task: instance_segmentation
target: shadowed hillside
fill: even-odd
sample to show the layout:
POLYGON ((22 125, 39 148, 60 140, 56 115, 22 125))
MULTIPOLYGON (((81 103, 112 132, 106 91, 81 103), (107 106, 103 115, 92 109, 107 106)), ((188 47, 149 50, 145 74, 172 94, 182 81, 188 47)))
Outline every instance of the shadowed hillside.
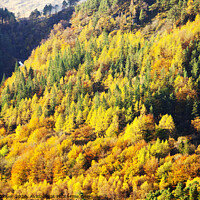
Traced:
POLYGON ((0 79, 5 72, 7 78, 14 71, 14 67, 16 62, 20 61, 25 61, 30 55, 33 49, 37 47, 41 42, 43 40, 47 39, 55 23, 56 24, 61 20, 64 27, 70 26, 69 20, 74 10, 73 8, 68 8, 61 11, 47 18, 44 17, 42 18, 31 19, 25 18, 18 21, 13 21, 6 23, 0 24, 0 54, 1 61, 0 64, 0 79))

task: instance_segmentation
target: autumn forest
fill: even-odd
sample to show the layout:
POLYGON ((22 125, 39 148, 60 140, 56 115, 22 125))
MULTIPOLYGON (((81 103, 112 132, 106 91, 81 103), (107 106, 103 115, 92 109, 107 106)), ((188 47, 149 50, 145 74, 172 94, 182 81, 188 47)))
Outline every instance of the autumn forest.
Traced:
POLYGON ((22 195, 28 199, 35 196, 39 196, 43 199, 54 199, 59 196, 63 199, 106 199, 110 200, 119 199, 172 200, 178 199, 200 200, 200 0, 87 0, 74 6, 74 13, 54 25, 47 38, 42 40, 22 66, 16 65, 11 76, 2 80, 0 92, 0 196, 4 197, 22 195))

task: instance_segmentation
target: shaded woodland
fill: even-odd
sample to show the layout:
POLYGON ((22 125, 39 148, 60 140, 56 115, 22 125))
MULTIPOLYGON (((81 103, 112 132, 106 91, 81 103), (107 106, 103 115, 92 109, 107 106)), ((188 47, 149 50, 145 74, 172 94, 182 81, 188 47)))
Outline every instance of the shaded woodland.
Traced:
POLYGON ((62 23, 65 27, 70 26, 69 20, 74 10, 72 7, 63 10, 58 13, 51 16, 45 17, 40 18, 32 16, 29 18, 20 19, 16 20, 14 14, 9 12, 10 11, 4 10, 0 10, 0 17, 1 15, 1 11, 4 13, 11 13, 9 14, 3 14, 8 17, 2 18, 2 22, 0 25, 0 47, 1 45, 0 52, 0 80, 5 72, 6 77, 10 76, 14 70, 15 63, 21 61, 25 61, 30 55, 33 49, 37 47, 40 43, 47 39, 54 25, 63 20, 62 23))

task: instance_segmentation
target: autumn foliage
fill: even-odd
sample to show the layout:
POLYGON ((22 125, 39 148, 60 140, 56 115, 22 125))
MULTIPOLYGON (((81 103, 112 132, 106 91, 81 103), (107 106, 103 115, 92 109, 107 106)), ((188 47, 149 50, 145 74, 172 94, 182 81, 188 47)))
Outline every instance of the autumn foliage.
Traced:
POLYGON ((199 69, 200 37, 200 21, 198 1, 169 1, 162 0, 150 3, 146 1, 88 1, 77 6, 71 20, 72 24, 71 28, 64 28, 61 23, 55 26, 47 40, 33 51, 23 67, 16 66, 15 72, 2 84, 0 92, 1 105, 0 136, 0 193, 4 194, 4 186, 8 194, 23 195, 42 195, 49 199, 51 195, 76 195, 83 199, 86 194, 92 198, 111 199, 183 199, 197 199, 200 189, 200 167, 199 138, 198 134, 200 129, 199 110, 200 73, 199 69), (148 26, 146 17, 151 15, 151 11, 156 16, 151 20, 159 21, 160 30, 148 26), (180 12, 175 19, 169 14, 174 8, 184 7, 185 13, 180 12), (173 26, 168 27, 169 20, 173 26), (143 10, 139 14, 139 7, 143 10))

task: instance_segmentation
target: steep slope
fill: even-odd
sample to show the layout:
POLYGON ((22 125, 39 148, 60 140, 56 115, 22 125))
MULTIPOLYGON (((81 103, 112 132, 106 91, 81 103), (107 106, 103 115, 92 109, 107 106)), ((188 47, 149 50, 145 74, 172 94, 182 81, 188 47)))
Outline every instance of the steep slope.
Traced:
POLYGON ((1 185, 0 190, 3 195, 9 194, 33 196, 39 195, 45 198, 52 198, 59 194, 62 198, 66 197, 110 199, 197 199, 200 190, 199 113, 199 96, 200 78, 199 63, 200 45, 199 41, 200 31, 199 1, 104 1, 94 1, 90 0, 77 7, 71 20, 72 26, 67 28, 63 27, 62 23, 55 25, 48 39, 33 51, 23 67, 17 66, 12 76, 5 81, 1 88, 1 121, 0 125, 1 185), (170 14, 175 9, 179 10, 175 19, 170 14))
MULTIPOLYGON (((69 20, 71 16, 74 11, 74 7, 70 7, 59 12, 58 13, 48 17, 31 19, 21 19, 17 21, 11 18, 7 23, 6 21, 2 24, 0 24, 0 81, 5 72, 6 77, 11 76, 12 72, 14 71, 15 63, 19 61, 23 61, 27 59, 30 55, 33 49, 37 47, 41 42, 43 40, 47 39, 55 23, 56 24, 61 20, 64 27, 70 26, 69 20)), ((4 16, 6 12, 8 12, 4 11, 4 16)))

